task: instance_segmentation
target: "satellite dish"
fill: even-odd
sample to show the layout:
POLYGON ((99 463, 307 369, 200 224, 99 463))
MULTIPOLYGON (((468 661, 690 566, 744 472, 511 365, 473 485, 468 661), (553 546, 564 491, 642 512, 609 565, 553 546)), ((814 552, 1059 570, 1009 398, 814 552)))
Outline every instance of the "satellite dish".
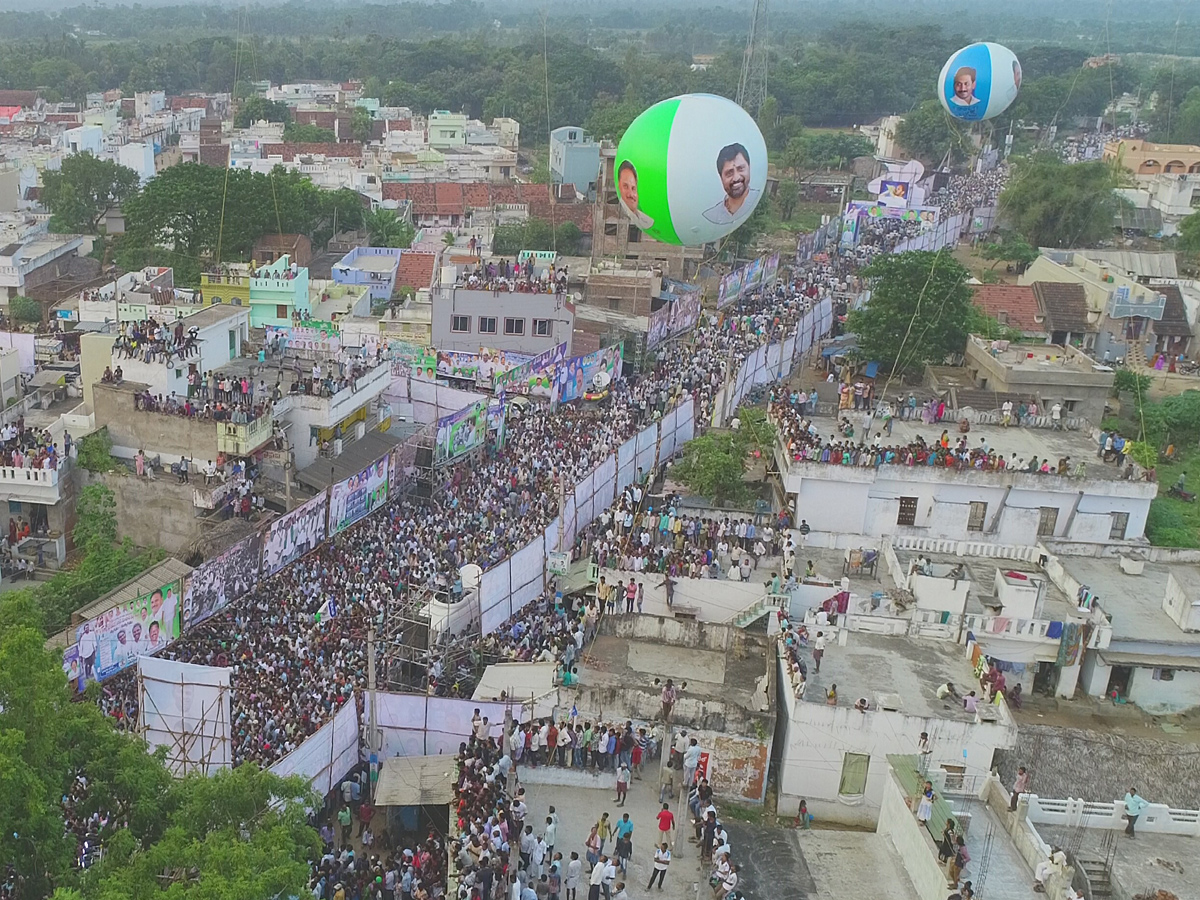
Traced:
POLYGON ((592 377, 592 385, 598 391, 606 389, 610 384, 612 380, 611 374, 604 370, 600 370, 592 377))

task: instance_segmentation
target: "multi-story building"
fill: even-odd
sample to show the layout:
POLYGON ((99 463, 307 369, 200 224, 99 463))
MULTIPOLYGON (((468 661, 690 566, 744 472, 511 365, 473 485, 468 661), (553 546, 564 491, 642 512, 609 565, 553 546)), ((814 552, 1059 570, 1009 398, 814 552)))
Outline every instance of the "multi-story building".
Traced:
POLYGON ((580 128, 572 126, 563 126, 552 131, 550 135, 550 154, 549 167, 554 184, 572 184, 578 193, 591 201, 595 199, 600 167, 600 144, 580 128))
POLYGON ((1160 174, 1173 174, 1200 173, 1200 146, 1179 144, 1160 144, 1137 139, 1123 139, 1105 144, 1102 158, 1106 161, 1116 162, 1137 176, 1156 176, 1160 174))
POLYGON ((226 303, 250 308, 252 326, 275 325, 287 326, 293 323, 294 316, 308 314, 311 308, 308 268, 300 266, 293 267, 288 255, 284 254, 268 265, 257 267, 252 276, 248 264, 223 264, 221 273, 203 273, 201 277, 201 289, 205 306, 226 303))
POLYGON ((430 148, 441 150, 465 146, 468 117, 461 113, 454 113, 444 110, 436 110, 428 116, 427 131, 427 143, 430 148))
POLYGON ((24 295, 37 286, 58 279, 70 266, 73 258, 90 250, 90 240, 78 235, 41 234, 22 241, 0 247, 0 299, 6 301, 17 295, 24 295))
POLYGON ((474 290, 459 286, 443 286, 435 295, 432 310, 432 345, 441 350, 479 351, 480 347, 536 355, 565 342, 570 350, 575 318, 574 305, 563 295, 547 293, 494 292, 490 290, 474 290))

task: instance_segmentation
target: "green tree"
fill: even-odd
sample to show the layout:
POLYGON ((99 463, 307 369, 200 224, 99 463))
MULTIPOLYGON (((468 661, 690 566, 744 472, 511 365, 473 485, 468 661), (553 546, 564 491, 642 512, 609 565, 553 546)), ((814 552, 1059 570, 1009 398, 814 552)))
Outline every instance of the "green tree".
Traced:
POLYGON ((671 478, 677 479, 694 492, 719 504, 725 502, 741 502, 748 498, 750 493, 744 480, 746 444, 734 433, 709 433, 694 440, 685 445, 682 459, 672 465, 671 478))
POLYGON ((365 213, 363 219, 364 225, 370 236, 370 246, 398 248, 405 249, 410 247, 415 235, 415 230, 412 225, 398 216, 394 210, 379 208, 365 213))
POLYGON ((1092 245, 1113 233, 1115 215, 1121 210, 1122 202, 1114 190, 1126 181, 1117 166, 1101 161, 1066 164, 1055 154, 1040 153, 1016 161, 1013 173, 999 199, 1000 210, 1007 221, 1035 247, 1080 247, 1092 245))
POLYGON ((524 250, 555 250, 562 255, 578 255, 583 233, 573 222, 559 223, 556 228, 548 221, 537 218, 532 218, 523 223, 518 223, 496 226, 493 237, 493 252, 502 255, 514 255, 524 250))
POLYGON ((370 110, 361 106, 354 106, 351 115, 351 133, 356 141, 367 142, 371 140, 373 131, 373 118, 370 110))
POLYGON ((775 197, 779 210, 781 219, 786 222, 790 220, 799 202, 799 186, 794 180, 786 179, 778 183, 775 197))
POLYGON ((248 98, 240 105, 234 116, 234 125, 238 128, 245 128, 258 121, 264 121, 288 124, 292 121, 291 112, 287 104, 281 101, 271 101, 256 95, 248 98))
POLYGON ((29 323, 38 323, 42 321, 42 308, 39 302, 23 295, 16 295, 9 300, 9 314, 17 321, 29 323))
POLYGON ((77 459, 80 466, 88 471, 94 473, 111 471, 113 464, 113 458, 111 454, 113 443, 106 426, 93 433, 85 436, 77 442, 77 459))
POLYGON ((1178 225, 1178 250, 1190 256, 1200 256, 1200 211, 1186 217, 1178 225))
POLYGON ((1001 262, 1011 263, 1016 269, 1018 273, 1022 272, 1040 256, 1038 249, 1033 246, 1014 233, 1008 231, 1001 233, 1001 241, 985 243, 980 251, 983 258, 993 261, 992 270, 1001 262))
POLYGON ((453 247, 456 241, 456 236, 454 232, 449 230, 444 232, 442 238, 443 244, 447 247, 453 247))
POLYGON ((895 255, 881 255, 862 272, 864 276, 874 280, 870 302, 864 309, 850 311, 846 329, 857 335, 859 352, 867 359, 877 361, 887 370, 898 372, 918 369, 927 363, 941 364, 948 357, 963 352, 974 310, 966 269, 947 254, 918 250, 895 255))
POLYGON ((285 125, 283 134, 284 140, 299 143, 336 143, 335 133, 330 129, 322 128, 314 124, 298 124, 294 122, 290 122, 285 125))
POLYGON ((939 164, 950 153, 951 161, 960 161, 966 157, 969 144, 961 126, 945 111, 936 99, 923 102, 906 114, 896 131, 896 141, 909 153, 929 164, 939 164))
POLYGON ((767 96, 761 106, 756 120, 769 151, 776 149, 778 140, 779 110, 779 101, 773 96, 767 96))
POLYGON ((112 161, 98 158, 87 152, 68 155, 64 158, 58 171, 47 169, 43 174, 42 202, 51 212, 50 229, 59 233, 96 233, 100 221, 111 207, 119 205, 136 193, 139 186, 139 178, 135 171, 112 161))

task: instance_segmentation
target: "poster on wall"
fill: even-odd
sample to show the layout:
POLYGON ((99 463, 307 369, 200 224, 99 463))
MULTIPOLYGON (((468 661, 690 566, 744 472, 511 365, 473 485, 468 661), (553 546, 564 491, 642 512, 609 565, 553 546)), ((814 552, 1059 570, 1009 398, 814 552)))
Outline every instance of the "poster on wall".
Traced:
POLYGON ((676 301, 665 303, 650 315, 646 341, 647 348, 651 349, 657 346, 670 335, 671 329, 672 312, 676 301))
POLYGON ((280 350, 288 349, 296 352, 305 351, 321 354, 335 354, 342 346, 340 332, 336 323, 311 319, 304 321, 303 325, 288 327, 265 325, 265 343, 280 350))
POLYGON ((623 342, 581 357, 575 357, 559 365, 555 374, 552 402, 566 403, 579 399, 596 384, 596 376, 602 372, 608 375, 608 384, 618 381, 621 377, 623 362, 622 356, 623 342))
POLYGON ((743 276, 742 294, 746 294, 758 289, 761 286, 765 259, 764 257, 759 257, 749 263, 745 268, 745 272, 743 276))
POLYGON ((477 384, 486 387, 491 386, 494 378, 497 374, 506 372, 533 359, 531 355, 486 348, 481 348, 479 355, 478 370, 476 378, 477 384))
POLYGON ((742 290, 743 268, 738 268, 724 276, 719 283, 717 307, 721 308, 736 300, 740 297, 742 290))
POLYGON ((411 361, 411 375, 413 379, 434 382, 438 382, 438 357, 435 350, 428 349, 423 351, 418 355, 413 357, 411 361))
POLYGON ((317 547, 325 538, 326 529, 327 495, 323 493, 271 523, 268 529, 263 554, 263 566, 267 574, 274 574, 284 567, 317 547))
POLYGON ((893 180, 881 180, 880 185, 880 192, 878 196, 879 205, 890 208, 904 209, 908 206, 911 187, 910 182, 893 180))
POLYGON ((134 664, 139 655, 153 655, 173 643, 181 632, 180 582, 175 580, 117 605, 76 628, 75 636, 80 676, 85 680, 103 680, 134 664))
POLYGON ((389 484, 389 457, 385 455, 358 473, 332 486, 330 493, 330 536, 336 534, 368 515, 387 501, 389 484))
POLYGON ((671 319, 669 329, 670 336, 675 336, 693 329, 698 322, 701 312, 701 296, 698 288, 679 295, 672 305, 671 319))
POLYGON ((206 562, 189 575, 183 598, 183 627, 188 628, 203 621, 252 589, 258 581, 261 561, 261 535, 257 533, 234 545, 222 554, 206 562))
POLYGON ((472 451, 483 444, 486 439, 487 429, 489 400, 485 398, 449 416, 439 419, 434 455, 434 465, 444 464, 472 451))
POLYGON ((549 396, 555 370, 565 358, 567 344, 564 342, 505 372, 496 374, 492 380, 493 389, 498 392, 502 390, 512 393, 530 393, 549 396))
POLYGON ((76 692, 82 692, 86 686, 86 680, 83 676, 82 665, 78 653, 78 645, 74 644, 64 650, 62 665, 63 671, 69 687, 76 692))

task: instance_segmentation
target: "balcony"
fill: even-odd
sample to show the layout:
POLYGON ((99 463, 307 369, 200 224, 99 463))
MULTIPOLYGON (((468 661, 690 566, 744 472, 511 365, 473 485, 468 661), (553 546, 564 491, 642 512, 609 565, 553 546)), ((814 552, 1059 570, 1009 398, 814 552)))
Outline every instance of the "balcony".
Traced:
POLYGON ((1164 295, 1149 292, 1133 296, 1129 288, 1124 286, 1110 292, 1106 310, 1108 316, 1113 319, 1137 317, 1151 319, 1157 321, 1161 320, 1164 314, 1166 299, 1164 295))
POLYGON ((60 477, 65 479, 67 462, 62 461, 62 471, 51 469, 31 469, 0 466, 0 496, 13 501, 36 503, 53 506, 61 499, 60 477))
POLYGON ((286 413, 308 412, 304 419, 312 424, 328 427, 345 419, 369 401, 381 395, 390 383, 392 378, 390 364, 386 362, 374 367, 332 396, 320 396, 302 393, 289 393, 274 404, 275 415, 282 417, 286 413))
POLYGON ((218 452, 240 457, 249 456, 268 442, 273 435, 273 418, 270 413, 266 413, 248 424, 236 424, 225 422, 216 422, 216 440, 218 452))

